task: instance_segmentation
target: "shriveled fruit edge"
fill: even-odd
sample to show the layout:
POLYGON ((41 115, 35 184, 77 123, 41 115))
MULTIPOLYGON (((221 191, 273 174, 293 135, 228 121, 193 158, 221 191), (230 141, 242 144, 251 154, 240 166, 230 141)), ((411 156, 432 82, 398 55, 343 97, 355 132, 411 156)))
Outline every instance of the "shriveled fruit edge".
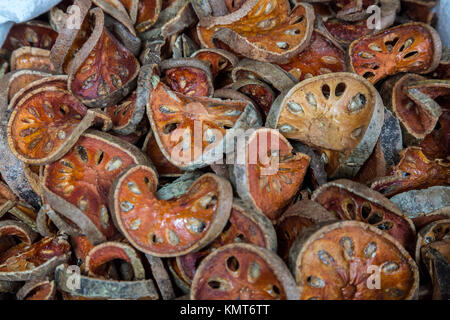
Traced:
MULTIPOLYGON (((24 223, 20 221, 12 220, 3 220, 1 221, 0 222, 0 235, 1 233, 1 229, 5 227, 6 228, 12 228, 20 230, 27 238, 24 242, 29 245, 30 245, 37 239, 37 235, 29 226, 24 223)), ((7 234, 5 234, 1 236, 7 236, 7 234)))
POLYGON ((136 36, 136 32, 134 26, 134 24, 129 15, 127 11, 121 1, 117 0, 91 0, 95 5, 99 7, 106 13, 110 15, 126 27, 130 32, 134 36, 136 36), (115 7, 108 2, 113 2, 116 7, 115 7))
MULTIPOLYGON (((23 70, 22 68, 20 69, 16 69, 16 61, 21 55, 26 54, 30 54, 33 56, 38 56, 41 58, 49 58, 50 60, 50 50, 43 49, 34 47, 20 47, 12 52, 10 62, 10 67, 11 71, 19 70, 23 70)), ((52 64, 48 66, 51 68, 54 67, 52 64)), ((47 70, 42 70, 45 71, 47 70)))
MULTIPOLYGON (((438 225, 444 223, 450 224, 450 219, 444 219, 440 220, 434 221, 428 224, 418 231, 417 236, 415 250, 415 260, 418 266, 422 265, 421 264, 421 255, 422 241, 424 240, 424 236, 438 225)), ((432 242, 437 241, 436 239, 432 242)))
POLYGON ((165 268, 163 260, 157 257, 149 255, 150 254, 145 254, 146 258, 149 262, 152 274, 155 280, 161 296, 163 300, 173 300, 176 296, 173 289, 173 286, 168 273, 165 268))
POLYGON ((51 286, 51 288, 47 295, 43 300, 54 300, 56 293, 56 286, 54 281, 46 279, 42 279, 40 280, 36 280, 28 281, 18 292, 17 290, 16 297, 19 300, 25 300, 26 297, 34 290, 40 286, 45 285, 47 284, 51 286))

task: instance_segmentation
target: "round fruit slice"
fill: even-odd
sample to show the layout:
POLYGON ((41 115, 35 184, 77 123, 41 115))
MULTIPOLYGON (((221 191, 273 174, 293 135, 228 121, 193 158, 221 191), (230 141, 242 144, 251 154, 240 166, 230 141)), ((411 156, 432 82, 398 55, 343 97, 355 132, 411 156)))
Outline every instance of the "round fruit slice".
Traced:
POLYGON ((323 185, 313 192, 311 199, 317 202, 329 211, 335 213, 339 218, 347 220, 358 220, 373 225, 379 229, 384 231, 399 241, 406 249, 411 249, 413 244, 416 232, 413 222, 394 204, 379 193, 359 183, 344 179, 340 179, 323 185))
POLYGON ((192 58, 182 58, 180 59, 168 59, 163 61, 159 64, 161 72, 165 73, 165 81, 173 91, 192 97, 201 97, 212 96, 214 91, 213 78, 210 68, 208 64, 200 60, 192 58))
POLYGON ((56 286, 54 281, 46 280, 36 280, 27 282, 17 293, 16 296, 18 300, 56 300, 56 286))
POLYGON ((319 75, 335 72, 346 72, 345 52, 343 48, 324 33, 318 30, 315 30, 312 35, 309 46, 302 52, 291 59, 288 63, 279 65, 285 70, 292 74, 299 81, 319 75))
POLYGON ((135 86, 140 67, 138 61, 130 51, 114 38, 104 26, 104 15, 100 8, 90 10, 91 17, 95 20, 95 26, 90 37, 76 54, 68 69, 69 79, 68 86, 71 92, 85 104, 90 107, 105 107, 113 105, 128 95, 135 86))
POLYGON ((284 63, 306 48, 311 37, 315 17, 313 7, 304 3, 297 4, 291 11, 289 1, 259 0, 248 0, 239 9, 227 15, 218 17, 210 16, 201 18, 197 29, 199 38, 203 46, 210 48, 214 46, 214 41, 219 41, 227 45, 234 51, 247 57, 262 61, 284 63))
POLYGON ((12 52, 21 47, 30 47, 39 48, 43 49, 50 50, 54 44, 58 35, 55 31, 53 31, 49 25, 40 21, 30 21, 22 23, 16 24, 12 26, 1 48, 12 52))
POLYGON ((306 199, 295 203, 278 218, 275 224, 275 228, 277 236, 278 250, 279 256, 288 264, 289 254, 290 250, 294 242, 303 230, 318 223, 333 220, 338 220, 334 213, 328 211, 316 202, 306 199))
POLYGON ((398 164, 391 169, 389 176, 380 178, 376 180, 371 184, 371 188, 381 193, 387 197, 390 197, 405 191, 417 189, 423 189, 434 186, 445 185, 450 185, 449 176, 449 169, 450 163, 442 159, 431 160, 427 158, 419 147, 410 147, 400 152, 401 158, 398 164))
POLYGON ((51 162, 61 157, 70 150, 82 133, 94 123, 95 118, 95 111, 89 111, 69 92, 65 90, 53 87, 46 86, 26 94, 16 105, 11 115, 8 126, 8 142, 12 151, 19 159, 28 164, 37 165, 43 165, 51 162))
POLYGON ((450 219, 445 219, 441 220, 432 222, 420 230, 417 235, 417 238, 415 254, 416 263, 420 266, 421 258, 421 248, 433 242, 440 241, 448 241, 450 232, 450 219))
POLYGON ((158 181, 155 171, 151 167, 141 166, 131 166, 115 182, 110 195, 110 206, 113 210, 113 217, 116 225, 132 245, 140 251, 159 257, 171 257, 183 255, 203 248, 215 239, 223 229, 229 217, 231 209, 232 189, 228 181, 213 174, 205 174, 195 181, 188 191, 182 195, 168 200, 159 200, 155 194, 158 181))
POLYGON ((234 199, 230 217, 224 229, 217 239, 200 251, 194 252, 184 256, 177 257, 177 265, 185 281, 190 284, 195 274, 198 267, 203 259, 216 250, 226 245, 234 243, 247 243, 266 248, 272 251, 276 252, 277 244, 275 231, 270 221, 264 216, 246 207, 244 203, 238 199, 234 199))
POLYGON ((241 243, 242 244, 230 244, 216 250, 205 258, 199 267, 196 273, 192 284, 191 295, 191 300, 298 300, 299 294, 294 279, 286 266, 280 258, 274 253, 267 249, 253 245, 241 243))
POLYGON ((114 180, 124 169, 133 164, 147 164, 148 160, 144 154, 136 147, 110 135, 88 129, 80 138, 70 151, 61 159, 46 166, 43 179, 44 183, 43 190, 45 199, 54 210, 77 226, 88 238, 94 244, 105 241, 105 237, 110 240, 117 232, 111 220, 107 203, 107 197, 111 186, 114 180))
POLYGON ((380 230, 362 222, 350 221, 345 221, 322 225, 318 225, 304 231, 293 245, 290 256, 290 265, 300 290, 301 300, 403 300, 416 299, 418 294, 419 276, 418 269, 414 261, 401 245, 396 240, 380 230))
POLYGON ((419 23, 409 23, 381 31, 374 35, 369 35, 354 41, 349 47, 350 63, 353 71, 374 83, 388 76, 403 72, 423 73, 424 74, 433 71, 438 65, 441 57, 442 47, 441 41, 437 32, 431 27, 425 24, 419 23))
POLYGON ((259 116, 254 106, 245 101, 224 100, 204 97, 189 97, 170 90, 160 79, 156 72, 156 65, 152 80, 152 88, 150 98, 147 105, 147 112, 155 138, 164 156, 173 164, 181 169, 190 170, 206 166, 223 157, 223 153, 228 149, 227 143, 232 143, 231 136, 241 133, 249 128, 259 126, 261 122, 259 116))
POLYGON ((266 122, 266 127, 277 128, 286 138, 298 140, 326 153, 327 159, 327 171, 329 175, 337 177, 354 176, 373 151, 383 126, 384 110, 381 98, 376 90, 370 82, 359 76, 351 73, 332 73, 311 78, 301 82, 279 96, 273 104, 266 122))
POLYGON ((289 142, 276 130, 261 128, 252 132, 249 136, 245 147, 237 145, 237 150, 238 154, 235 160, 234 171, 233 170, 235 185, 238 195, 249 205, 272 220, 277 219, 290 203, 297 194, 300 189, 310 161, 310 157, 301 153, 295 153, 289 142), (241 148, 245 148, 243 154, 241 148))
POLYGON ((55 70, 55 69, 50 60, 50 51, 44 49, 29 47, 22 47, 12 52, 11 58, 11 62, 10 67, 11 71, 17 70, 28 69, 32 69, 46 71, 51 71, 55 70))
POLYGON ((18 245, 3 253, 0 258, 0 280, 17 281, 25 281, 38 279, 44 277, 53 273, 56 266, 67 261, 70 256, 70 246, 63 236, 45 238, 28 246, 18 245))

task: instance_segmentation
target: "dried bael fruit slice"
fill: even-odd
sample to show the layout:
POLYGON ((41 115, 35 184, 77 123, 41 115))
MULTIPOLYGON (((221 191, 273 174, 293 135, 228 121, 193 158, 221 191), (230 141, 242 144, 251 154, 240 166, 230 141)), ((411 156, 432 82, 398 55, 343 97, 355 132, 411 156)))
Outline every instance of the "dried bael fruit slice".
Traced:
POLYGON ((113 105, 129 94, 134 88, 140 67, 139 63, 133 54, 110 34, 108 30, 104 27, 104 15, 100 8, 90 10, 91 18, 95 20, 95 26, 90 37, 76 54, 72 62, 68 71, 69 77, 68 86, 71 92, 85 104, 90 107, 105 107, 113 105))
POLYGON ((373 35, 366 36, 352 42, 349 49, 350 60, 350 64, 353 71, 374 83, 388 76, 403 72, 409 72, 425 74, 431 72, 438 66, 441 56, 442 50, 442 46, 440 38, 437 32, 431 27, 425 24, 419 23, 407 23, 402 25, 381 31, 373 35))
POLYGON ((7 185, 0 181, 0 218, 12 208, 16 205, 17 197, 7 185))
POLYGON ((389 176, 380 178, 376 180, 371 184, 371 188, 389 197, 405 191, 417 189, 423 189, 434 186, 443 185, 450 185, 450 173, 449 169, 450 165, 448 161, 441 159, 431 160, 427 158, 419 147, 409 147, 400 153, 401 157, 400 162, 392 168, 389 176))
POLYGON ((439 79, 450 80, 450 48, 446 47, 443 47, 442 52, 441 60, 438 66, 433 72, 428 75, 432 77, 432 78, 439 79))
POLYGON ((435 7, 438 2, 437 0, 401 0, 402 4, 402 7, 409 18, 414 21, 418 21, 432 25, 435 25, 437 17, 435 12, 432 11, 433 7, 435 7))
POLYGON ((113 218, 116 225, 133 246, 143 252, 160 257, 171 257, 183 255, 203 248, 215 239, 223 229, 229 217, 231 209, 232 189, 230 183, 224 179, 213 174, 206 174, 197 179, 183 195, 167 200, 160 200, 155 193, 158 181, 155 171, 151 168, 144 166, 132 166, 123 172, 115 182, 110 194, 110 206, 113 211, 113 218))
POLYGON ((233 170, 235 185, 238 194, 244 201, 258 212, 263 214, 271 220, 276 220, 291 202, 297 194, 301 186, 310 162, 310 157, 302 153, 296 153, 286 138, 281 135, 277 130, 262 128, 252 131, 248 137, 245 146, 237 144, 236 149, 237 154, 233 170))
POLYGON ((170 277, 167 271, 163 260, 157 257, 146 254, 146 257, 150 265, 151 273, 157 284, 160 293, 163 300, 172 300, 176 297, 170 277))
POLYGON ((81 134, 88 128, 93 125, 96 119, 96 112, 88 109, 76 98, 68 91, 54 87, 46 86, 35 90, 27 94, 16 104, 10 118, 8 125, 8 142, 11 149, 18 159, 28 164, 37 165, 44 165, 58 159, 68 152, 76 142, 81 134))
POLYGON ((221 42, 239 54, 261 61, 284 63, 303 50, 308 44, 312 34, 315 15, 311 5, 303 3, 299 3, 290 11, 289 1, 259 0, 248 0, 237 10, 227 15, 218 17, 210 16, 201 18, 197 28, 198 36, 203 46, 211 48, 216 40, 221 42))
POLYGON ((177 257, 177 265, 184 280, 190 285, 198 267, 203 259, 216 250, 226 245, 234 243, 247 243, 266 248, 274 252, 277 250, 277 243, 275 231, 270 221, 264 216, 247 207, 243 202, 238 199, 233 199, 233 205, 229 220, 221 234, 209 245, 200 251, 194 252, 184 256, 177 257))
POLYGON ((269 112, 273 102, 277 96, 270 86, 261 81, 254 79, 243 79, 237 81, 232 84, 232 89, 242 93, 251 99, 256 105, 260 110, 262 114, 266 116, 269 112))
POLYGON ((156 65, 152 79, 152 88, 150 98, 147 104, 147 112, 155 139, 163 155, 174 165, 184 170, 191 170, 206 166, 223 157, 223 153, 231 147, 226 145, 234 142, 231 137, 238 135, 249 128, 260 126, 260 117, 254 106, 246 101, 236 101, 202 97, 189 97, 170 90, 160 79, 156 72, 156 65))
POLYGON ((304 231, 295 242, 290 253, 290 266, 299 287, 301 300, 402 300, 417 299, 419 280, 419 271, 414 261, 398 241, 376 228, 365 223, 354 221, 346 221, 327 224, 320 224, 304 231), (374 272, 370 267, 379 269, 380 280, 376 284, 371 276, 374 272))
POLYGON ((435 221, 446 219, 450 219, 450 205, 428 213, 424 213, 422 212, 412 219, 416 227, 416 230, 419 230, 429 224, 435 221))
POLYGON ((0 280, 17 281, 37 280, 53 273, 55 269, 58 265, 66 262, 70 256, 70 245, 62 235, 57 237, 47 237, 29 246, 18 245, 3 253, 0 258, 0 280))
POLYGON ((415 257, 417 265, 420 265, 421 259, 421 248, 433 242, 440 241, 446 241, 450 240, 449 236, 450 234, 450 219, 445 219, 441 220, 432 222, 420 230, 417 235, 417 240, 416 244, 415 257))
MULTIPOLYGON (((129 13, 123 4, 129 1, 115 0, 92 0, 93 3, 99 7, 106 13, 110 15, 126 27, 132 35, 137 35, 134 27, 134 23, 130 17, 129 13)), ((130 1, 135 3, 137 1, 130 1)))
POLYGON ((80 277, 80 287, 75 287, 70 285, 73 272, 71 268, 67 265, 59 265, 55 271, 55 281, 59 290, 63 292, 64 299, 77 300, 102 300, 106 299, 115 300, 119 299, 124 300, 157 300, 159 297, 157 290, 152 279, 137 281, 126 281, 106 280, 93 278, 82 275, 80 277))
POLYGON ((233 67, 237 65, 239 61, 237 57, 233 54, 225 50, 214 48, 204 48, 194 52, 192 55, 192 58, 196 58, 209 64, 210 66, 213 78, 215 78, 222 72, 231 71, 233 67))
POLYGON ((56 300, 56 287, 55 282, 49 280, 44 279, 40 280, 35 280, 27 282, 16 294, 17 300, 56 300))
POLYGON ((10 30, 1 48, 11 52, 21 47, 30 47, 39 48, 43 49, 50 50, 54 44, 58 35, 49 25, 40 21, 29 21, 24 23, 14 24, 10 30))
POLYGON ((29 47, 22 47, 17 49, 12 53, 11 58, 10 67, 11 71, 17 70, 28 69, 32 69, 46 71, 51 71, 56 70, 50 60, 50 51, 44 49, 29 47))
POLYGON ((135 90, 131 95, 117 105, 111 106, 106 108, 105 111, 110 117, 113 125, 112 130, 116 133, 123 135, 127 135, 133 133, 145 114, 145 107, 140 110, 136 107, 137 97, 137 93, 135 90))
MULTIPOLYGON (((29 227, 25 224, 19 221, 13 220, 2 220, 0 223, 0 231, 1 245, 0 247, 2 251, 6 251, 12 247, 16 245, 16 240, 15 242, 13 238, 20 240, 19 246, 22 247, 30 246, 34 242, 38 235, 29 227)), ((1 251, 0 257, 8 253, 2 252, 1 251)))
POLYGON ((173 91, 192 97, 201 97, 212 96, 214 91, 213 78, 210 67, 208 64, 200 60, 193 58, 181 58, 179 59, 167 59, 161 62, 159 65, 161 72, 165 74, 164 80, 173 91))
POLYGON ((379 0, 339 0, 331 3, 332 8, 337 12, 336 17, 345 21, 360 21, 364 19, 369 15, 366 11, 369 6, 376 5, 379 3, 379 0))
POLYGON ((44 197, 48 204, 63 217, 77 226, 84 235, 94 244, 105 241, 105 239, 111 239, 117 232, 110 217, 107 201, 108 192, 114 180, 124 169, 133 164, 148 164, 148 159, 139 149, 134 146, 108 134, 88 129, 80 138, 70 151, 61 159, 46 166, 43 179, 43 189, 44 197))
POLYGON ((190 296, 192 300, 298 300, 299 294, 293 278, 283 261, 274 253, 268 249, 249 244, 239 243, 241 244, 230 244, 216 250, 205 258, 200 265, 195 275, 193 282, 190 296))
POLYGON ((168 261, 168 267, 170 272, 172 276, 172 279, 175 284, 184 294, 189 295, 190 293, 190 286, 191 284, 186 281, 181 274, 181 273, 176 262, 176 258, 170 258, 166 261, 168 261))
POLYGON ((379 137, 383 124, 384 110, 381 98, 376 90, 370 82, 359 76, 351 73, 332 73, 311 78, 301 82, 279 96, 273 104, 266 122, 266 127, 277 128, 286 138, 298 140, 324 152, 327 160, 327 171, 329 176, 340 177, 354 176, 373 151, 379 137))
POLYGON ((316 202, 306 199, 295 203, 278 218, 275 224, 275 228, 278 242, 278 255, 288 264, 290 250, 294 242, 302 231, 306 228, 321 222, 335 220, 339 219, 335 214, 325 209, 316 202))
POLYGON ((428 272, 432 280, 433 290, 433 300, 448 300, 450 297, 449 291, 450 285, 449 277, 448 276, 450 272, 450 241, 439 241, 426 245, 422 250, 422 258, 428 270, 428 272))
POLYGON ((344 179, 340 179, 325 184, 313 192, 311 199, 317 202, 326 209, 336 214, 339 218, 347 220, 359 220, 374 226, 384 231, 399 241, 405 248, 410 249, 412 248, 416 232, 413 222, 394 204, 382 195, 362 184, 344 179))
MULTIPOLYGON (((136 31, 140 33, 144 32, 153 26, 153 25, 157 20, 159 16, 161 9, 162 4, 162 0, 119 0, 123 5, 127 11, 128 14, 135 26, 136 31)), ((108 2, 112 2, 111 0, 107 0, 108 2)))
POLYGON ((319 75, 335 72, 346 72, 346 61, 345 50, 337 43, 324 33, 318 30, 315 30, 312 35, 309 46, 302 52, 294 57, 288 62, 284 64, 280 64, 280 67, 292 74, 299 81, 319 75))
POLYGON ((346 47, 353 41, 361 37, 372 33, 374 31, 367 27, 367 21, 363 20, 358 22, 346 22, 339 19, 332 18, 322 22, 323 27, 319 28, 329 35, 333 39, 339 44, 346 47))

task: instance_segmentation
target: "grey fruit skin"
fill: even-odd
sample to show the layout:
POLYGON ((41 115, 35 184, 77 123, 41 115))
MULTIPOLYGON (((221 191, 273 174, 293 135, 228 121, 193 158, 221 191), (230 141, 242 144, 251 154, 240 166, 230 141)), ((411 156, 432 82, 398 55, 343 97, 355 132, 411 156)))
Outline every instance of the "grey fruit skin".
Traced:
POLYGON ((423 248, 423 259, 430 275, 434 275, 433 279, 433 300, 450 300, 450 266, 447 258, 443 255, 430 244, 423 248))
POLYGON ((157 257, 152 256, 146 253, 146 257, 150 265, 152 273, 158 287, 160 293, 163 300, 173 300, 176 296, 173 289, 173 286, 168 273, 165 267, 163 260, 157 257))
POLYGON ((402 133, 400 123, 398 119, 392 114, 392 112, 385 108, 384 119, 384 123, 381 130, 380 139, 380 145, 382 149, 386 163, 386 169, 388 169, 392 166, 398 163, 400 159, 399 153, 403 148, 403 144, 402 133))
POLYGON ((198 171, 194 171, 192 172, 188 172, 184 174, 177 179, 173 182, 162 187, 156 193, 158 199, 163 200, 168 200, 182 195, 186 193, 193 183, 205 173, 198 171))
POLYGON ((120 299, 132 299, 149 298, 156 301, 159 297, 153 282, 151 279, 139 281, 121 281, 97 279, 88 277, 81 275, 79 288, 70 288, 72 281, 72 272, 67 272, 67 265, 59 265, 55 272, 55 282, 57 283, 58 289, 75 296, 79 296, 87 298, 120 299))
POLYGON ((408 217, 413 218, 417 217, 424 213, 426 214, 435 211, 444 207, 450 206, 450 187, 442 186, 435 186, 427 189, 413 190, 401 193, 394 196, 389 199, 398 206, 408 217))

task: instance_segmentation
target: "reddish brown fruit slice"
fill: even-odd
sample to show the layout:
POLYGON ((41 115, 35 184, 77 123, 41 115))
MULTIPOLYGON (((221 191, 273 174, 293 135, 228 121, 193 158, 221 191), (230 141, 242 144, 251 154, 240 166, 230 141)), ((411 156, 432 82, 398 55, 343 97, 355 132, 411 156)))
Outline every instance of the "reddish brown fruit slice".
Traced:
POLYGON ((331 5, 337 13, 336 17, 345 21, 359 21, 367 17, 368 13, 366 11, 368 7, 373 5, 377 5, 379 1, 377 0, 337 0, 339 1, 332 2, 331 5))
POLYGON ((117 226, 135 248, 146 253, 160 257, 170 257, 184 255, 190 252, 198 250, 204 247, 217 237, 224 227, 229 217, 231 209, 232 189, 228 181, 213 174, 206 174, 197 179, 187 192, 182 195, 169 200, 159 200, 155 194, 158 181, 154 170, 145 166, 133 166, 124 172, 116 181, 110 195, 110 205, 114 212, 113 217, 117 226))
POLYGON ((192 57, 208 63, 210 66, 213 78, 216 78, 221 72, 225 72, 230 71, 234 66, 238 64, 238 58, 233 54, 225 50, 214 48, 205 48, 196 51, 192 56, 192 57))
POLYGON ((437 68, 430 74, 428 75, 432 77, 432 78, 439 79, 450 80, 450 49, 446 47, 443 47, 441 60, 437 68))
POLYGON ((432 281, 433 290, 432 299, 435 300, 448 300, 450 297, 449 293, 450 283, 448 276, 450 269, 450 241, 446 240, 447 241, 437 241, 423 247, 422 252, 422 258, 432 281))
POLYGON ((402 246, 392 237, 374 227, 364 223, 353 221, 344 221, 321 225, 305 230, 295 242, 291 251, 290 264, 299 288, 302 300, 403 300, 416 299, 419 282, 418 269, 414 261, 402 246), (369 268, 378 268, 380 277, 379 289, 370 277, 374 271, 369 268))
POLYGON ((261 81, 257 80, 249 79, 245 79, 236 81, 232 85, 232 89, 240 92, 244 94, 250 98, 257 105, 264 115, 268 114, 272 105, 272 104, 276 97, 276 95, 273 91, 270 86, 261 81))
POLYGON ((345 177, 354 176, 373 151, 381 131, 384 117, 384 110, 381 98, 376 90, 370 82, 359 76, 351 73, 332 73, 311 78, 301 82, 279 96, 273 104, 266 122, 266 127, 277 128, 287 138, 298 140, 326 153, 328 176, 345 177))
POLYGON ((402 0, 402 7, 405 11, 406 15, 412 20, 421 22, 432 25, 436 24, 436 13, 431 10, 435 7, 438 1, 432 0, 402 0))
POLYGON ((96 25, 91 35, 80 50, 75 56, 69 68, 69 79, 68 86, 71 92, 85 104, 91 107, 105 107, 113 105, 129 94, 135 85, 140 66, 137 60, 131 52, 114 38, 104 26, 104 17, 103 12, 99 9, 93 9, 90 16, 95 19, 96 25))
POLYGON ((413 244, 416 231, 413 222, 394 204, 379 193, 361 184, 345 179, 340 179, 323 185, 313 193, 311 199, 317 202, 329 211, 335 213, 339 218, 347 220, 358 220, 370 224, 387 233, 399 241, 406 249, 411 249, 413 244))
MULTIPOLYGON (((301 153, 295 153, 289 142, 277 130, 262 128, 254 131, 249 135, 247 142, 245 146, 245 153, 238 149, 238 154, 234 168, 234 176, 235 186, 240 197, 249 205, 272 220, 276 220, 291 202, 300 189, 310 161, 310 157, 301 153)), ((244 148, 238 145, 237 148, 244 148)))
POLYGON ((70 256, 70 244, 62 237, 47 237, 29 246, 24 247, 20 245, 13 247, 3 254, 0 259, 0 280, 19 281, 25 281, 37 279, 52 274, 56 266, 67 261, 70 256))
POLYGON ((120 0, 128 11, 132 20, 134 21, 135 25, 136 31, 141 33, 151 28, 158 18, 160 13, 162 4, 162 0, 140 0, 136 1, 130 0, 120 0), (137 7, 135 4, 137 1, 137 7))
POLYGON ((51 29, 49 25, 39 21, 29 21, 27 22, 13 25, 8 34, 2 48, 7 50, 11 52, 21 47, 30 47, 39 48, 43 49, 50 50, 54 44, 58 35, 56 32, 51 29))
POLYGON ((14 246, 17 243, 13 240, 13 236, 20 241, 19 247, 20 246, 22 247, 29 246, 34 242, 38 235, 29 227, 25 224, 21 222, 14 220, 2 220, 0 223, 0 237, 2 241, 0 243, 0 259, 9 253, 7 250, 14 246))
POLYGON ((17 49, 12 53, 10 67, 11 71, 17 70, 28 69, 32 69, 46 71, 51 71, 56 70, 50 60, 50 51, 48 50, 38 48, 26 47, 22 47, 17 49))
MULTIPOLYGON (((134 23, 130 17, 130 15, 127 11, 122 0, 92 0, 93 3, 99 7, 106 13, 112 16, 122 24, 127 27, 128 30, 134 35, 135 35, 134 23)), ((131 1, 134 3, 137 1, 131 1)), ((133 9, 130 6, 129 9, 133 9)))
POLYGON ((7 185, 2 182, 0 182, 0 217, 1 217, 11 209, 16 204, 17 198, 16 196, 7 185))
POLYGON ((137 100, 137 91, 134 91, 131 95, 117 105, 109 107, 105 109, 106 114, 111 118, 113 127, 112 126, 112 130, 116 133, 122 135, 129 135, 135 132, 143 117, 145 113, 145 107, 140 108, 136 106, 137 100))
POLYGON ((367 27, 367 21, 351 22, 347 22, 337 19, 330 19, 323 22, 324 28, 338 43, 344 46, 348 45, 353 41, 361 37, 372 33, 372 30, 367 27))
POLYGON ((334 214, 326 210, 316 202, 306 199, 295 203, 278 218, 275 224, 275 229, 277 234, 278 250, 279 256, 288 264, 290 250, 294 242, 303 230, 318 223, 333 220, 337 220, 337 216, 334 214))
POLYGON ((335 72, 346 72, 345 51, 338 44, 334 42, 321 31, 315 30, 312 35, 309 46, 302 52, 291 59, 288 63, 279 65, 285 70, 291 73, 299 81, 315 76, 335 72))
POLYGON ((54 281, 46 280, 36 280, 27 282, 17 293, 16 296, 18 300, 56 300, 56 286, 54 281))
POLYGON ((441 220, 432 222, 420 230, 417 235, 417 240, 416 244, 415 257, 417 265, 420 265, 421 261, 421 248, 433 242, 440 241, 448 241, 450 232, 450 219, 445 219, 441 220))
POLYGON ((401 159, 399 163, 392 168, 389 176, 380 178, 372 183, 371 188, 389 197, 405 191, 417 189, 423 189, 434 186, 443 185, 450 185, 449 176, 449 162, 442 159, 431 160, 426 157, 420 148, 416 147, 409 147, 401 152, 401 159))
POLYGON ((388 76, 402 72, 427 73, 431 72, 438 66, 441 56, 442 47, 440 38, 436 31, 428 25, 420 23, 408 23, 382 31, 374 35, 369 35, 354 41, 350 46, 349 50, 351 67, 354 72, 364 77, 374 83, 388 76))
POLYGON ((81 136, 79 140, 65 156, 59 160, 46 166, 44 174, 44 197, 54 210, 77 226, 88 238, 94 244, 104 241, 104 238, 111 239, 117 232, 110 217, 107 201, 108 192, 114 180, 124 169, 133 164, 145 164, 149 161, 136 147, 110 135, 100 132, 89 130, 81 136))
POLYGON ((277 248, 276 234, 270 221, 264 216, 248 208, 238 199, 234 199, 231 214, 226 226, 218 238, 202 250, 183 256, 177 257, 177 264, 184 280, 190 285, 198 267, 203 259, 216 250, 226 245, 234 243, 247 243, 266 248, 275 252, 277 248))
POLYGON ((239 131, 258 126, 260 122, 259 116, 253 106, 245 101, 235 101, 201 97, 189 97, 172 91, 161 81, 155 71, 151 81, 153 87, 147 107, 147 112, 155 138, 164 156, 173 164, 181 169, 193 169, 206 166, 222 158, 222 153, 228 148, 225 144, 229 142, 229 137, 239 131))
POLYGON ((231 244, 216 250, 203 260, 196 273, 192 284, 191 295, 191 300, 298 300, 299 296, 295 282, 287 267, 278 256, 271 251, 261 247, 243 243, 241 244, 231 244))
POLYGON ((238 11, 219 17, 205 17, 201 19, 197 28, 199 38, 203 46, 210 48, 214 46, 214 40, 222 42, 238 53, 251 58, 262 61, 284 63, 303 50, 307 46, 313 30, 314 10, 310 5, 302 3, 290 10, 289 1, 255 0, 247 0, 238 11))

